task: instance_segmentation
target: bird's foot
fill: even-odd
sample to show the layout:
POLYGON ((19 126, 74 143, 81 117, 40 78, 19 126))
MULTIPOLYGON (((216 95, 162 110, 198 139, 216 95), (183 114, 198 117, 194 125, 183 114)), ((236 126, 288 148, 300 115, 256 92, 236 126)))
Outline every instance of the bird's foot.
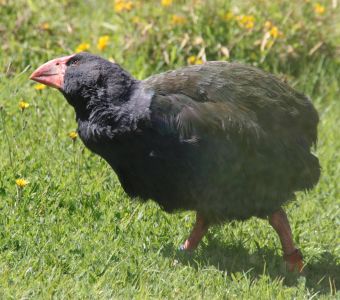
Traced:
POLYGON ((188 252, 192 252, 197 248, 198 244, 198 242, 196 245, 193 243, 188 239, 189 240, 186 240, 184 244, 182 244, 179 248, 179 250, 188 252))
POLYGON ((287 264, 288 271, 293 272, 295 271, 295 268, 300 274, 302 271, 304 266, 303 263, 303 257, 301 252, 299 249, 295 249, 292 253, 288 254, 285 254, 284 257, 283 257, 287 264))
POLYGON ((203 237, 207 231, 209 226, 209 224, 201 214, 197 213, 196 216, 196 222, 190 235, 183 245, 181 245, 179 249, 182 251, 191 252, 195 250, 203 237))

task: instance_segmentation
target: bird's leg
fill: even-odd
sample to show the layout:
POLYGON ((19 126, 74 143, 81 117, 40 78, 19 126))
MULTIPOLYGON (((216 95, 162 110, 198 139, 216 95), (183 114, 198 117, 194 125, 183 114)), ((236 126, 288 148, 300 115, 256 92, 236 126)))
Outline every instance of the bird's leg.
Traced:
POLYGON ((208 223, 203 216, 199 213, 197 213, 196 216, 196 222, 191 233, 189 237, 181 247, 181 250, 191 251, 196 249, 199 243, 208 230, 209 225, 208 223))
POLYGON ((284 254, 284 259, 287 264, 288 270, 292 272, 297 268, 298 271, 301 272, 303 268, 303 258, 301 253, 299 249, 295 248, 294 242, 293 241, 292 234, 288 219, 286 213, 281 207, 279 210, 272 214, 269 218, 269 223, 275 230, 279 236, 282 246, 284 254))

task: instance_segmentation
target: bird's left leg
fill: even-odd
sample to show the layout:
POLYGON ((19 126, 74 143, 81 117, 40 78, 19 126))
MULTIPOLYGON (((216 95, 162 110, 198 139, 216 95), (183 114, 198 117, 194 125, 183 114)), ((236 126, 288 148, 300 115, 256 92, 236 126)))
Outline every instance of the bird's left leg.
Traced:
POLYGON ((284 254, 284 258, 287 264, 289 271, 294 271, 296 268, 300 273, 303 268, 303 258, 301 253, 299 249, 295 248, 294 242, 293 241, 292 234, 288 219, 286 213, 281 207, 280 209, 269 216, 269 223, 275 230, 279 236, 282 246, 284 254))
POLYGON ((206 233, 209 227, 209 224, 203 216, 199 213, 197 213, 196 216, 196 222, 192 231, 189 237, 185 242, 180 248, 182 250, 188 251, 192 251, 196 249, 199 243, 203 237, 206 233))

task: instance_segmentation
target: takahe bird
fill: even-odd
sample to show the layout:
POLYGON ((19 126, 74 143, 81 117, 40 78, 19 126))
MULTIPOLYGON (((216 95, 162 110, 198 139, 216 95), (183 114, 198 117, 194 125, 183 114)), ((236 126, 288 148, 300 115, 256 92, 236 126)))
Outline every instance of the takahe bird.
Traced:
POLYGON ((185 251, 195 249, 210 225, 233 219, 242 220, 255 216, 262 218, 268 217, 270 223, 279 235, 289 270, 301 270, 303 265, 301 252, 294 246, 290 226, 286 215, 281 206, 293 197, 296 191, 310 189, 317 183, 320 175, 319 159, 311 153, 311 147, 316 143, 317 135, 318 114, 308 98, 274 76, 256 68, 237 63, 219 62, 210 62, 152 76, 144 80, 137 80, 117 64, 88 53, 79 53, 49 61, 37 69, 29 78, 60 90, 75 110, 79 136, 88 148, 105 159, 116 173, 125 192, 131 197, 137 197, 143 201, 151 199, 157 202, 165 211, 192 210, 197 212, 195 225, 191 234, 182 247, 185 251))

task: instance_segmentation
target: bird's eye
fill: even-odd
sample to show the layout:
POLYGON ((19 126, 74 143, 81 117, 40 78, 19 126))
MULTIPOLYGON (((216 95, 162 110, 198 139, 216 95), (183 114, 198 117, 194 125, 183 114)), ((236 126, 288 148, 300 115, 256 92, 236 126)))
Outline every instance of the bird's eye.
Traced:
POLYGON ((66 64, 69 66, 75 66, 79 64, 79 59, 73 59, 75 60, 71 60, 66 64))
POLYGON ((72 65, 78 65, 79 64, 79 60, 75 59, 77 60, 72 61, 71 64, 72 65))

